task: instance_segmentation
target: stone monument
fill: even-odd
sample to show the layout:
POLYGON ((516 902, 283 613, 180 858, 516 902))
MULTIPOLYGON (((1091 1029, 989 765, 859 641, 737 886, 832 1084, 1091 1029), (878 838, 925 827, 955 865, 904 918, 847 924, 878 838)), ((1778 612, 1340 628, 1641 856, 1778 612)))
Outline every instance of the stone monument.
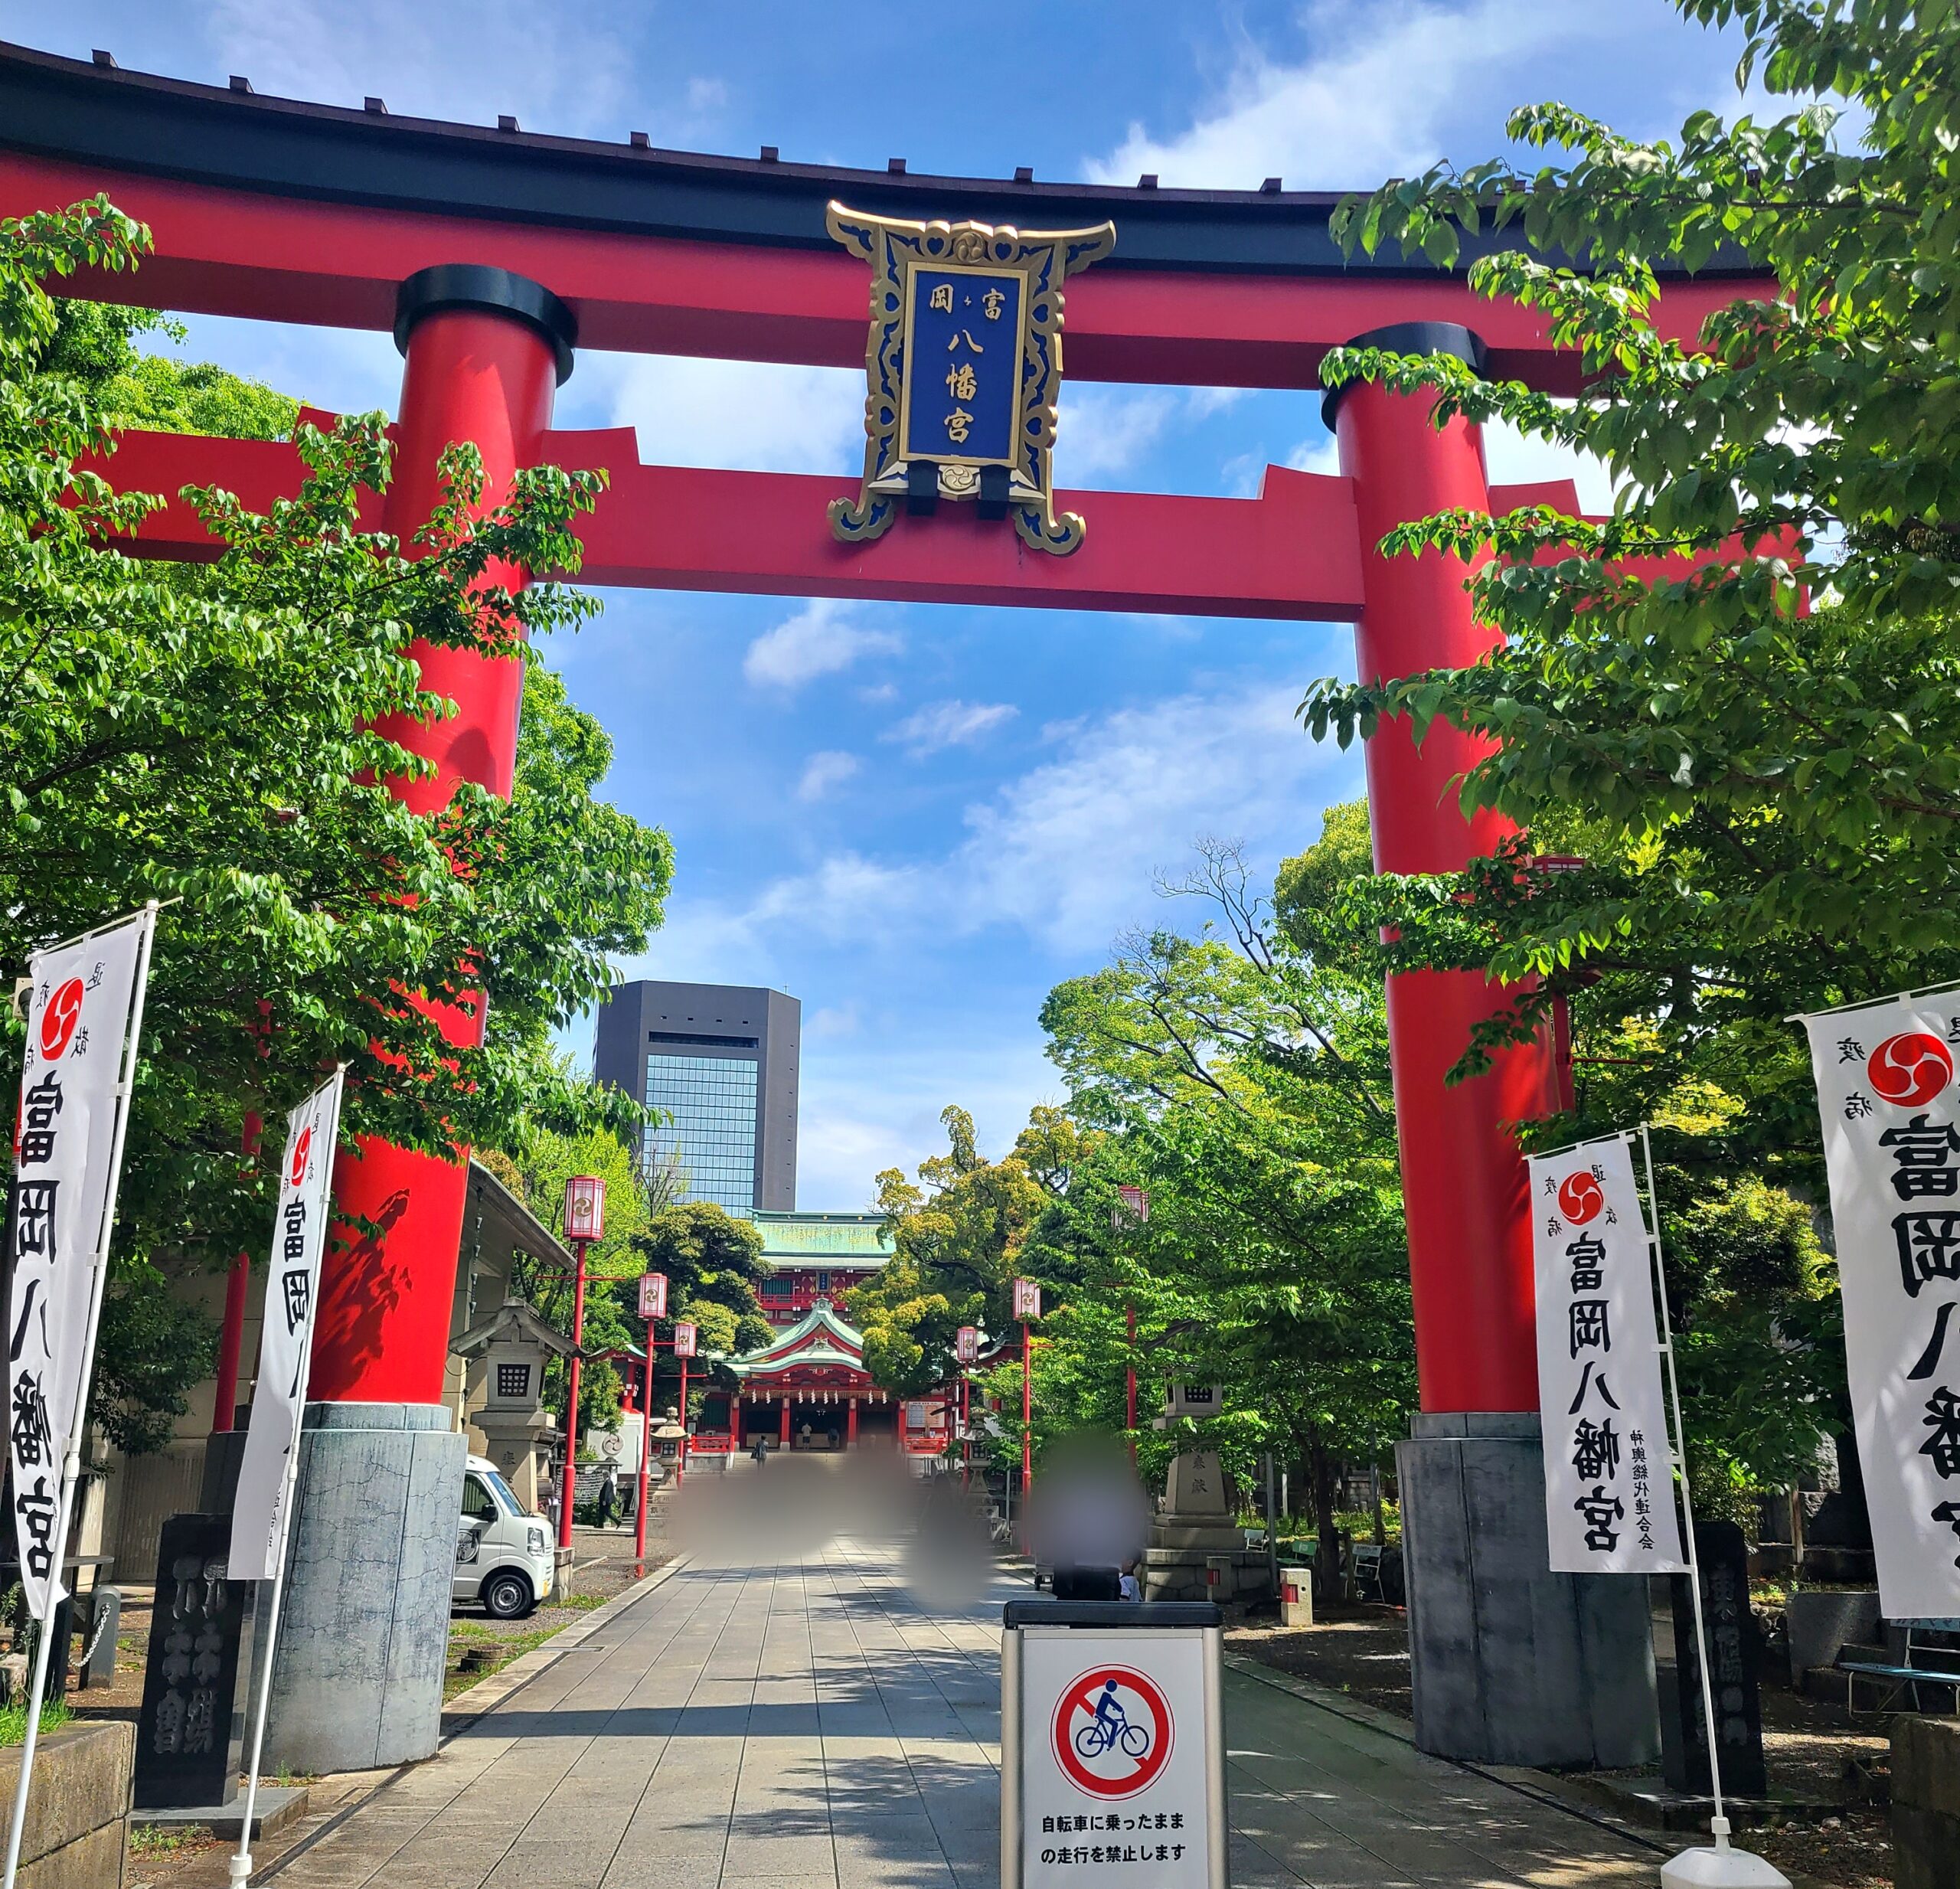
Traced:
MULTIPOLYGON (((1199 1440, 1172 1459, 1162 1511, 1152 1525, 1142 1584, 1146 1600, 1209 1600, 1222 1605, 1261 1599, 1271 1594, 1270 1561, 1265 1550, 1247 1550, 1243 1531, 1235 1524, 1228 1481, 1220 1454, 1199 1440)), ((1218 1386, 1173 1384, 1158 1428, 1179 1417, 1208 1418, 1219 1414, 1222 1401, 1218 1386)))

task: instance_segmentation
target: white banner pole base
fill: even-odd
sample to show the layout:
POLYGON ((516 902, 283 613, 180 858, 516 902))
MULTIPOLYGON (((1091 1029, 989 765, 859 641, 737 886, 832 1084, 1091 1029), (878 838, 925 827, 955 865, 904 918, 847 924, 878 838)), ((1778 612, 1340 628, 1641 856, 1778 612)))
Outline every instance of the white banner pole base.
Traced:
POLYGON ((1753 1853, 1732 1847, 1729 1842, 1730 1824, 1726 1816, 1716 1816, 1710 1822, 1715 1840, 1713 1846, 1697 1846, 1682 1851, 1662 1865, 1660 1874, 1663 1889, 1792 1889, 1789 1879, 1767 1860, 1753 1853))

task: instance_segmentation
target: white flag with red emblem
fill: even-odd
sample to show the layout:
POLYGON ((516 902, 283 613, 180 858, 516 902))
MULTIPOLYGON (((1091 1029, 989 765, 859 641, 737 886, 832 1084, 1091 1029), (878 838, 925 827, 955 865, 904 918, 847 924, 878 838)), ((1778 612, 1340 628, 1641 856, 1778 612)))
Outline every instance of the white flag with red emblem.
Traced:
POLYGON ((330 1192, 345 1072, 339 1071, 289 1113, 263 1313, 258 1367, 234 1505, 227 1567, 233 1580, 276 1579, 309 1379, 315 1303, 330 1203, 330 1192))
POLYGON ((1893 1619, 1960 1616, 1960 1096, 1954 1079, 1960 1050, 1960 991, 1806 1017, 1821 1114, 1844 1317, 1849 1389, 1872 1531, 1883 1613, 1893 1619))
POLYGON ((76 1425, 107 1254, 129 1030, 147 967, 153 910, 122 925, 32 956, 12 1191, 8 1404, 15 1533, 23 1587, 31 1614, 43 1620, 64 1594, 58 1568, 63 1463, 76 1425))
POLYGON ((1550 1569, 1573 1573, 1668 1572, 1684 1570, 1654 1296, 1655 1266, 1627 1139, 1616 1136, 1528 1160, 1534 1245, 1537 1332, 1550 1569))

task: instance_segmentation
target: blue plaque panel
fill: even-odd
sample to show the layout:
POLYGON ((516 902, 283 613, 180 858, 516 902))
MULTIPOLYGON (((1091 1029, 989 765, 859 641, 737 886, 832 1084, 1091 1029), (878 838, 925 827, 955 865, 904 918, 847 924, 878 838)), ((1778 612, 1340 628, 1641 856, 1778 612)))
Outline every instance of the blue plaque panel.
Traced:
POLYGON ((1062 375, 1064 282, 1114 247, 1113 224, 1072 230, 1027 231, 975 223, 913 222, 858 212, 833 201, 826 214, 831 235, 871 266, 864 479, 857 496, 833 498, 827 508, 834 537, 857 544, 880 538, 900 516, 929 513, 941 502, 977 503, 984 518, 1008 519, 1024 543, 1039 551, 1066 556, 1083 541, 1084 519, 1055 509, 1051 466, 1062 375))
POLYGON ((1021 377, 1023 277, 1018 271, 991 271, 944 266, 913 268, 910 276, 904 407, 900 457, 972 465, 1013 463, 1016 446, 1014 429, 1021 377))

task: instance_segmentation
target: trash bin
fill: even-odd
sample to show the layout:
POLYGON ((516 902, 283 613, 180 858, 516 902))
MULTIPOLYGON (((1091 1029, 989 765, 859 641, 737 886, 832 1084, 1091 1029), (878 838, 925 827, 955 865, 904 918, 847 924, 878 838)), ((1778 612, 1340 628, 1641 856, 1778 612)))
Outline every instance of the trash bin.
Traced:
POLYGON ((1308 1626, 1314 1623, 1312 1602, 1312 1569, 1308 1567, 1289 1566, 1281 1569, 1281 1610, 1282 1625, 1308 1626))
POLYGON ((1115 1603, 1037 1599, 1008 1603, 1003 1613, 1001 1889, 1085 1889, 1112 1867, 1127 1872, 1147 1868, 1152 1889, 1227 1889, 1227 1822, 1221 1669, 1223 1611, 1211 1602, 1115 1603))

